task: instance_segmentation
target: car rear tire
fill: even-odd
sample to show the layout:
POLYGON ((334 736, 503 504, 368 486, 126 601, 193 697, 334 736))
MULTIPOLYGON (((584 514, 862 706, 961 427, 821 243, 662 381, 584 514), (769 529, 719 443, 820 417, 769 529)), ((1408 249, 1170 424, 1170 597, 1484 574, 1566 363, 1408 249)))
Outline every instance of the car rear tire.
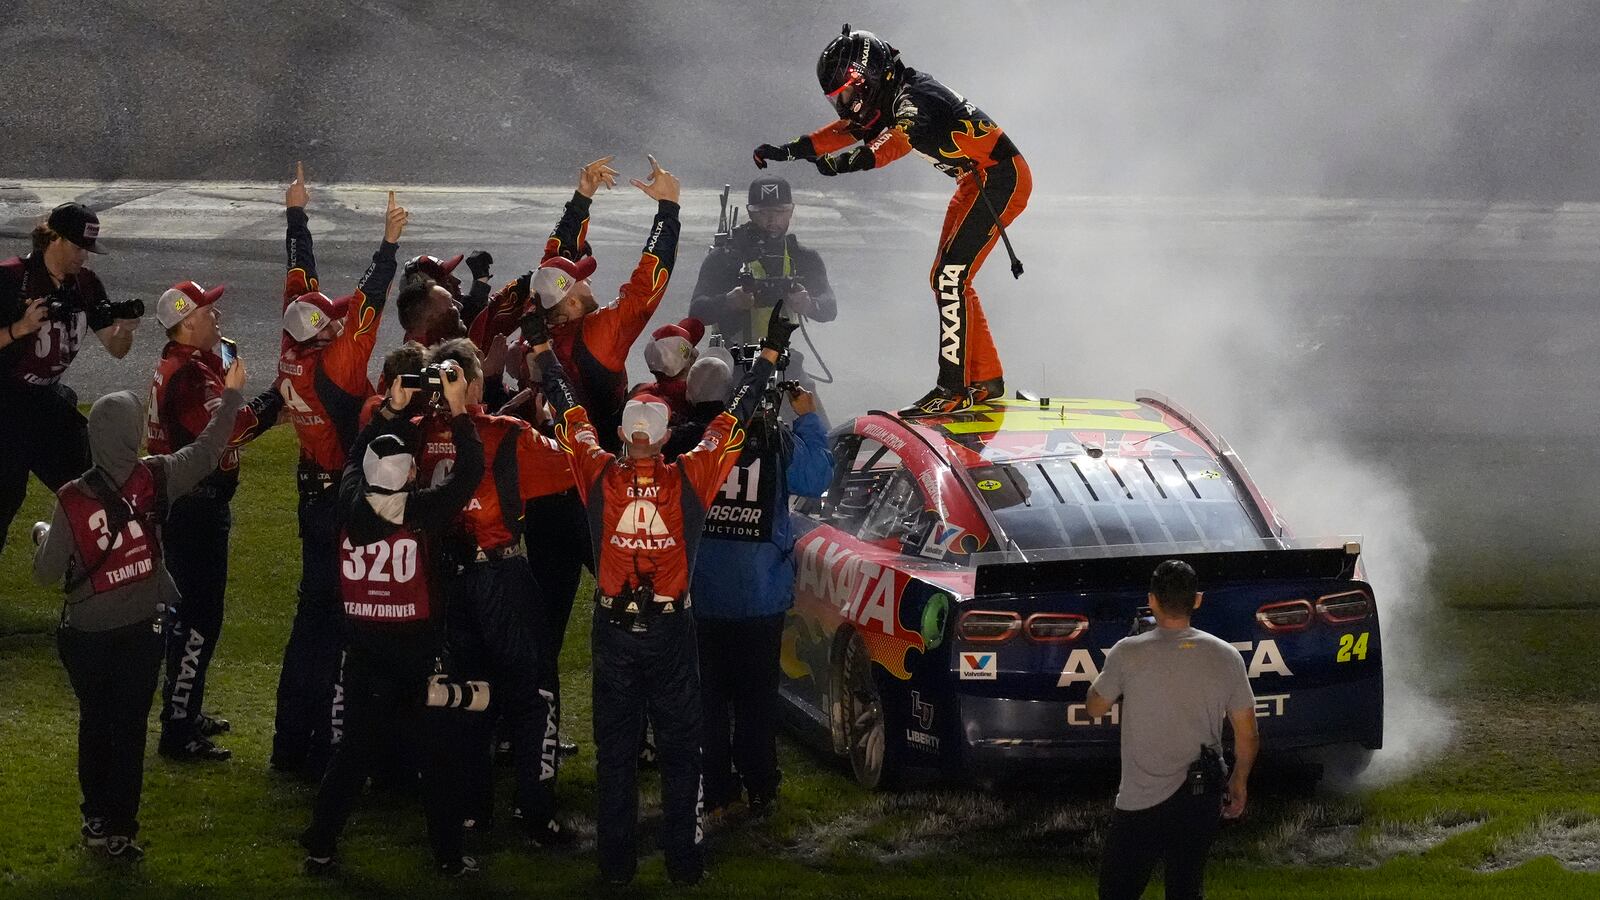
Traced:
POLYGON ((840 662, 839 679, 847 752, 853 775, 858 784, 869 790, 890 790, 900 783, 903 768, 898 747, 890 740, 891 730, 888 712, 883 702, 872 660, 861 637, 853 633, 845 646, 840 662))

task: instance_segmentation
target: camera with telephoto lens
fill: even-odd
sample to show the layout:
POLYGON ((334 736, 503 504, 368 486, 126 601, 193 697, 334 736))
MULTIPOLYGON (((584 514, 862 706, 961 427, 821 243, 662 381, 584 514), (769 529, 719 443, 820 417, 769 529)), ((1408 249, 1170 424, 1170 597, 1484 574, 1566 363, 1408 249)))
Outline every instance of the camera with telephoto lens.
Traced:
POLYGON ((462 371, 455 362, 447 360, 426 366, 419 373, 403 374, 399 376, 399 384, 403 388, 417 390, 418 402, 428 402, 442 396, 444 382, 456 383, 462 376, 462 371))
MULTIPOLYGON (((81 308, 72 289, 64 285, 55 292, 48 296, 46 306, 48 319, 52 321, 69 322, 75 318, 81 308)), ((126 301, 118 302, 106 302, 105 309, 114 319, 140 319, 146 314, 143 299, 135 298, 126 301)))
POLYGON ((429 676, 425 703, 429 707, 459 709, 470 712, 480 712, 486 709, 490 701, 490 686, 488 682, 480 681, 453 682, 446 673, 440 672, 429 676))

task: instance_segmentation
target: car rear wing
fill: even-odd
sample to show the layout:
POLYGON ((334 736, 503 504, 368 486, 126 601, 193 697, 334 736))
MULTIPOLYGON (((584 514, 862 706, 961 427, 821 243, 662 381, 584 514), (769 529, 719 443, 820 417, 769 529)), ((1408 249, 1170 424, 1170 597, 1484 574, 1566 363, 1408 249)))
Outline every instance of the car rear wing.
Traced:
POLYGON ((1344 540, 1341 546, 1275 547, 1241 550, 1183 550, 1179 544, 1169 552, 1127 554, 1127 548, 1087 548, 1091 550, 1123 551, 1103 554, 1081 553, 1068 558, 1042 559, 1015 559, 1027 555, 1014 552, 975 554, 974 597, 1069 591, 1082 591, 1145 585, 1160 562, 1170 559, 1182 559, 1194 568, 1202 586, 1241 580, 1353 579, 1361 550, 1360 540, 1344 540))

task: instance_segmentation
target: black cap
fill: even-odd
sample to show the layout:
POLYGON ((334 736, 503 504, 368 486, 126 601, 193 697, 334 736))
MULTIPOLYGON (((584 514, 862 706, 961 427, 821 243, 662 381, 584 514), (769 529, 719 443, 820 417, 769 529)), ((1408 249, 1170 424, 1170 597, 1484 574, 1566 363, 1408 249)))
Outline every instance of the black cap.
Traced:
POLYGON ((751 182, 748 192, 748 206, 756 208, 793 205, 792 195, 790 185, 784 178, 774 175, 764 175, 751 182))
POLYGON ((54 208, 47 219, 47 227, 55 234, 90 252, 103 253, 96 245, 100 229, 98 216, 84 205, 77 203, 64 203, 54 208))

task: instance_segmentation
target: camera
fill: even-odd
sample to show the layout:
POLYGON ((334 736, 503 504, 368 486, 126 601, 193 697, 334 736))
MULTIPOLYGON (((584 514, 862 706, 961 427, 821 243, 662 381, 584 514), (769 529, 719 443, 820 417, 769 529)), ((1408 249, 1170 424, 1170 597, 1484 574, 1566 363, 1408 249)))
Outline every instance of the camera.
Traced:
POLYGON ((1155 629, 1157 625, 1152 608, 1148 606, 1140 606, 1137 610, 1128 636, 1135 636, 1155 629))
POLYGON ((755 295, 757 304, 763 306, 775 305, 778 301, 783 299, 792 291, 804 287, 803 282, 797 277, 777 277, 757 278, 746 269, 739 275, 738 286, 755 295))
POLYGON ((399 376, 399 383, 402 388, 417 390, 419 398, 425 399, 437 397, 442 394, 443 385, 447 381, 453 384, 462 377, 462 371, 454 362, 449 360, 425 366, 419 373, 403 374, 399 376))
MULTIPOLYGON (((48 296, 46 307, 48 320, 64 322, 71 322, 81 309, 72 291, 63 288, 48 296)), ((142 299, 136 298, 119 302, 109 302, 104 306, 114 319, 137 319, 145 316, 145 306, 142 299)))
POLYGON ((35 547, 38 547, 48 535, 51 529, 50 524, 40 521, 36 521, 33 525, 31 530, 32 540, 35 547))
POLYGON ((429 707, 459 709, 470 712, 480 712, 486 709, 490 701, 490 686, 488 682, 478 681, 452 682, 447 674, 441 672, 431 675, 428 680, 425 704, 429 707))

